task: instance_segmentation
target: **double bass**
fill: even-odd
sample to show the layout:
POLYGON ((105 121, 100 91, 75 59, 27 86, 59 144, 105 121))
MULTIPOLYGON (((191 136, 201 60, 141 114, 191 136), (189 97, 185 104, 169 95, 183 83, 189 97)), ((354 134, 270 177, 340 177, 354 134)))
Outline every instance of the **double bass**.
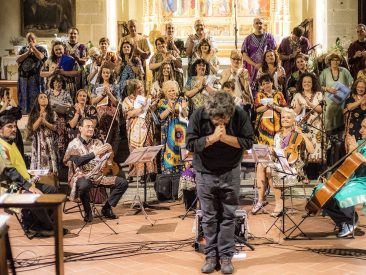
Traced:
MULTIPOLYGON (((335 164, 332 168, 337 165, 344 160, 344 161, 338 168, 330 177, 329 179, 323 181, 323 186, 318 190, 314 192, 314 193, 306 205, 305 208, 309 215, 312 214, 316 215, 323 209, 327 202, 345 185, 355 172, 362 164, 366 163, 366 158, 362 154, 357 151, 357 149, 366 144, 366 140, 364 142, 348 154, 342 159, 335 164)), ((324 175, 327 171, 323 173, 324 175)))

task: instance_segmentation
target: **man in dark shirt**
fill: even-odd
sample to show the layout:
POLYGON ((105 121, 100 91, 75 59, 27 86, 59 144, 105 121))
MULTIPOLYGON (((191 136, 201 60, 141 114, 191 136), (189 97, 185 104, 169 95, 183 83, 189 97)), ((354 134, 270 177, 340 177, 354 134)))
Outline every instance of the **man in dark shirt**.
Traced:
POLYGON ((203 230, 206 240, 205 254, 207 259, 201 269, 202 273, 210 273, 214 271, 218 264, 217 258, 220 257, 221 271, 225 274, 230 274, 234 271, 231 260, 235 251, 234 231, 235 227, 234 220, 238 202, 240 179, 240 167, 243 151, 252 147, 254 137, 249 117, 240 107, 236 107, 233 98, 226 92, 217 92, 207 100, 205 106, 198 109, 191 116, 187 132, 187 149, 194 153, 193 160, 193 167, 196 171, 197 192, 203 213, 202 224, 203 230))
POLYGON ((110 195, 101 212, 104 217, 111 219, 116 219, 117 217, 113 212, 111 207, 115 207, 127 189, 128 183, 125 178, 114 176, 107 176, 103 175, 102 166, 103 161, 101 159, 105 154, 113 152, 110 143, 103 144, 100 140, 92 138, 94 133, 94 125, 92 119, 88 118, 84 118, 80 120, 79 125, 80 136, 72 140, 69 144, 64 157, 64 162, 69 168, 69 183, 71 187, 70 199, 73 200, 80 198, 82 204, 83 204, 85 215, 84 222, 92 222, 93 218, 92 210, 90 204, 90 197, 89 192, 92 185, 110 186, 112 190, 110 195))
POLYGON ((356 29, 358 38, 357 40, 351 43, 348 49, 348 62, 350 65, 350 71, 353 78, 355 79, 357 78, 357 74, 360 70, 365 69, 366 51, 366 25, 362 24, 359 24, 356 29))

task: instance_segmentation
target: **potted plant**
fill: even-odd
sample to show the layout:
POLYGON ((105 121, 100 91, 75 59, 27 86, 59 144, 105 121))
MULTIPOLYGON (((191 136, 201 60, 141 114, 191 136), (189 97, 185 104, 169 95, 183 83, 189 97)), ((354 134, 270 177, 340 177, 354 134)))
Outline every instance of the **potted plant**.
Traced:
MULTIPOLYGON (((18 53, 22 47, 23 46, 24 38, 25 37, 20 36, 16 37, 14 36, 9 40, 10 44, 12 44, 14 48, 13 51, 14 51, 13 54, 18 54, 18 53)), ((11 55, 12 54, 9 50, 9 54, 11 55)))

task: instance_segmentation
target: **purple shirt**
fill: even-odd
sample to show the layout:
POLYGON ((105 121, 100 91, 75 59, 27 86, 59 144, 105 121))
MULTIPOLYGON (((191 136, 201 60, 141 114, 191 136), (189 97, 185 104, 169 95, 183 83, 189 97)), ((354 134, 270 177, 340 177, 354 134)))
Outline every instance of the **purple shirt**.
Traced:
MULTIPOLYGON (((276 43, 274 38, 272 34, 265 32, 264 31, 263 35, 257 36, 253 33, 249 35, 244 39, 241 50, 242 53, 246 53, 255 63, 261 63, 264 53, 268 50, 274 50, 276 47, 276 43)), ((248 63, 244 61, 244 66, 248 71, 251 78, 251 85, 252 91, 255 91, 255 83, 257 71, 253 66, 248 63)))

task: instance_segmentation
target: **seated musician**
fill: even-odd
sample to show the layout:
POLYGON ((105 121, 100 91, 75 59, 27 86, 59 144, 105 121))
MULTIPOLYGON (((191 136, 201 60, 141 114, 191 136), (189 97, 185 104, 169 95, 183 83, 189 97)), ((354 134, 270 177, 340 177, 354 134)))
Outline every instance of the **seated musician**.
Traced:
MULTIPOLYGON (((366 169, 364 164, 357 169, 353 175, 348 181, 325 206, 325 211, 340 229, 337 237, 341 238, 349 235, 353 233, 357 226, 358 216, 355 210, 355 205, 363 203, 364 205, 363 211, 366 209, 366 169)), ((345 141, 346 142, 350 153, 366 140, 366 118, 364 118, 361 124, 360 133, 363 139, 357 143, 354 136, 347 135, 345 141)), ((366 146, 365 144, 356 150, 366 158, 366 146)))
MULTIPOLYGON (((258 213, 264 206, 268 204, 266 200, 266 191, 268 187, 268 183, 273 189, 275 200, 275 208, 271 215, 271 216, 276 217, 283 215, 283 204, 281 194, 283 184, 282 177, 285 175, 277 170, 283 170, 279 162, 277 160, 274 165, 268 165, 261 163, 258 164, 256 174, 258 193, 258 201, 252 210, 252 214, 258 213)), ((281 115, 281 130, 274 136, 274 147, 277 149, 282 149, 286 154, 288 146, 293 146, 293 142, 296 132, 300 139, 299 150, 303 151, 304 148, 308 153, 312 153, 314 149, 313 145, 306 135, 304 135, 299 127, 295 126, 295 120, 296 114, 292 109, 286 108, 282 108, 281 115)), ((292 171, 295 175, 286 175, 284 185, 284 187, 288 187, 296 185, 301 177, 303 176, 303 169, 304 163, 300 153, 297 158, 293 163, 289 163, 292 171)))
MULTIPOLYGON (((17 130, 16 117, 8 115, 4 115, 0 117, 0 149, 1 161, 3 162, 4 166, 0 176, 2 180, 6 181, 7 192, 10 193, 16 192, 40 194, 50 194, 57 193, 56 187, 40 183, 37 178, 32 178, 28 172, 23 158, 14 141, 16 137, 17 130)), ((35 236, 45 237, 53 234, 53 222, 52 215, 48 214, 45 209, 22 209, 22 221, 25 231, 31 233, 35 236)), ((68 232, 65 228, 64 230, 64 235, 68 232)))
POLYGON ((82 118, 79 122, 79 127, 80 135, 72 140, 69 144, 65 154, 64 162, 69 168, 69 174, 68 179, 71 190, 70 199, 75 200, 80 199, 85 211, 84 222, 92 222, 93 218, 92 210, 90 204, 90 197, 89 192, 93 184, 98 186, 98 184, 111 187, 111 193, 101 212, 104 217, 111 219, 117 219, 111 208, 116 206, 120 199, 127 189, 128 184, 125 178, 114 176, 104 176, 102 171, 103 163, 100 158, 102 158, 105 154, 113 152, 110 143, 103 144, 100 140, 92 138, 94 133, 94 125, 92 119, 88 118, 82 118))

